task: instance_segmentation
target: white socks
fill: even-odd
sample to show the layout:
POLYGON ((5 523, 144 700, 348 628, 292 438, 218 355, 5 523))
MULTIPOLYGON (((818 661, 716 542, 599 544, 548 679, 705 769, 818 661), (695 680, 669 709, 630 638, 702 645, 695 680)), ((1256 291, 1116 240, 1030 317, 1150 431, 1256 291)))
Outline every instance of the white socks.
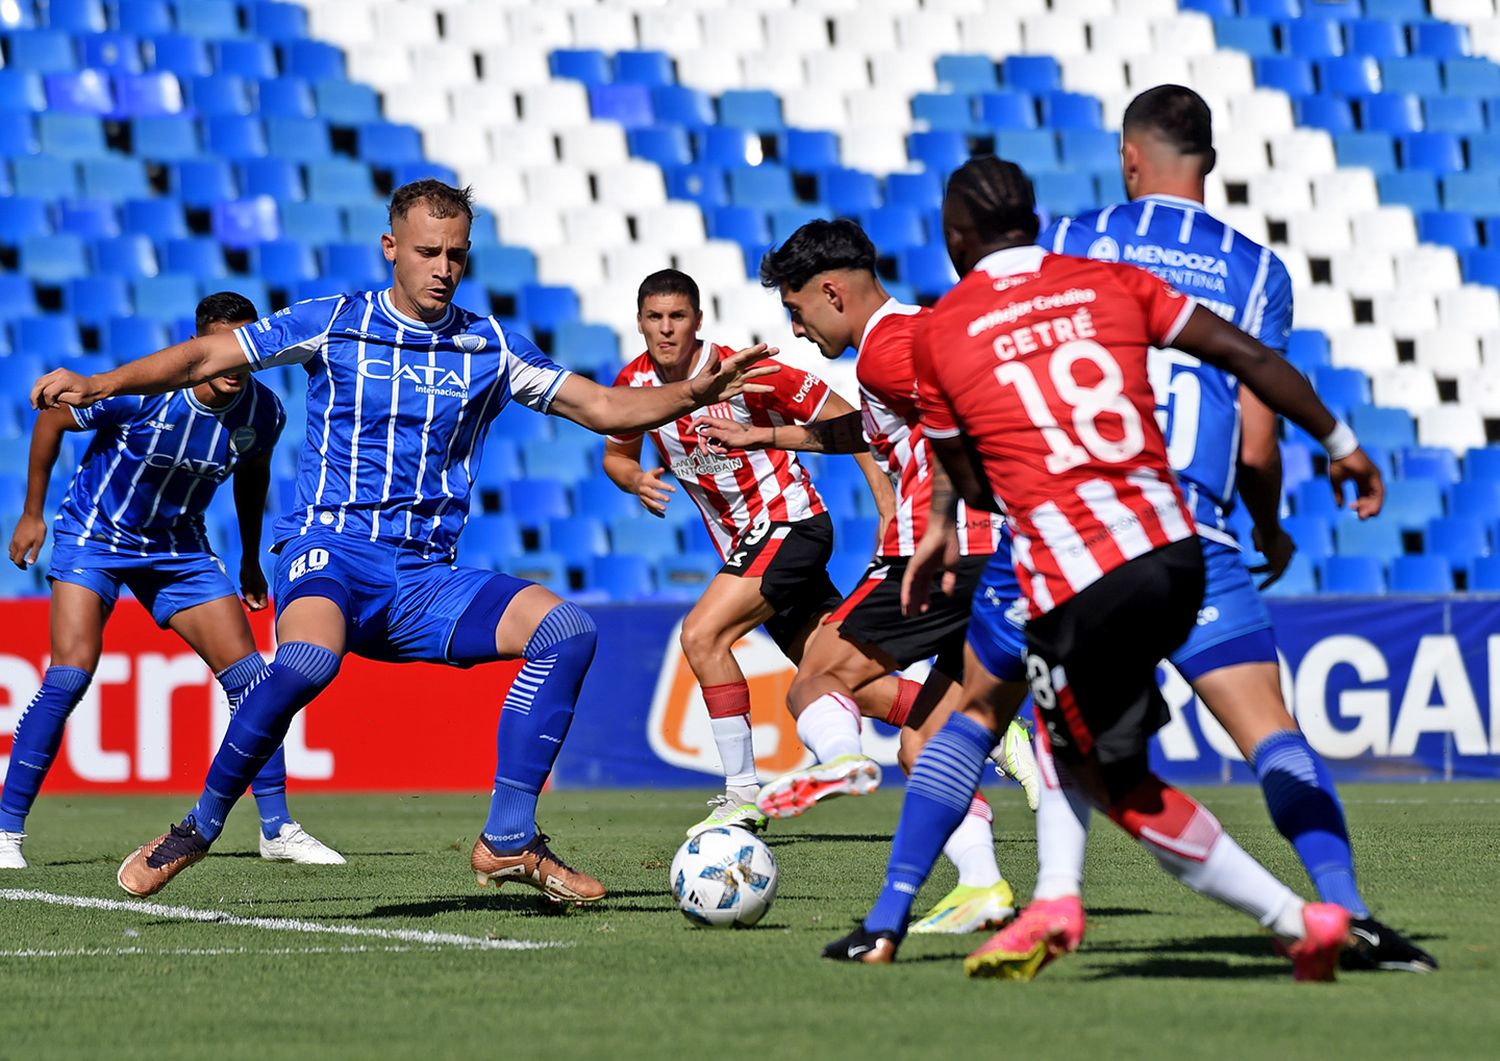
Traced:
POLYGON ((736 715, 710 719, 712 733, 722 763, 728 789, 758 789, 758 779, 753 748, 750 721, 748 715, 736 715))
POLYGON ((1068 779, 1064 768, 1057 767, 1050 756, 1038 756, 1038 766, 1043 775, 1035 823, 1038 853, 1038 876, 1033 895, 1038 901, 1081 895, 1089 820, 1091 815, 1090 803, 1068 779))
POLYGON ((1251 915, 1263 926, 1286 938, 1300 939, 1305 931, 1302 919, 1303 901, 1245 851, 1228 834, 1220 834, 1206 858, 1201 862, 1185 858, 1148 841, 1142 841, 1166 871, 1193 890, 1251 915))
POLYGON ((965 816, 944 845, 943 852, 958 869, 960 886, 990 887, 1002 880, 995 856, 992 826, 993 814, 987 802, 976 796, 965 816))
POLYGON ((797 731, 799 738, 820 763, 824 763, 843 755, 858 755, 862 753, 860 712, 853 700, 841 693, 831 692, 815 699, 797 719, 797 731))

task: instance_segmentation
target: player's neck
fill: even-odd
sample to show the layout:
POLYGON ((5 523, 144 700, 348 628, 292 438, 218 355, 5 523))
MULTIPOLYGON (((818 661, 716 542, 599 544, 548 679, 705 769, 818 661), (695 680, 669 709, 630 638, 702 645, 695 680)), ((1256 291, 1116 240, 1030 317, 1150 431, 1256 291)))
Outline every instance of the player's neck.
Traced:
POLYGON ((852 292, 847 296, 849 317, 855 338, 854 344, 857 349, 869 327, 869 322, 892 297, 878 280, 866 289, 852 292))
POLYGON ((701 339, 694 337, 683 357, 671 366, 664 365, 652 358, 653 364, 658 376, 663 383, 671 383, 680 382, 690 377, 701 354, 703 343, 701 339))
POLYGON ((443 319, 449 312, 449 306, 445 305, 435 310, 425 311, 409 300, 399 286, 393 284, 388 290, 391 307, 403 316, 415 321, 419 321, 425 324, 433 324, 443 319))
POLYGON ((1205 202, 1206 188, 1204 180, 1184 177, 1179 179, 1160 179, 1149 182, 1143 182, 1131 198, 1138 199, 1150 196, 1169 196, 1192 201, 1201 204, 1205 202))
POLYGON ((211 383, 205 382, 197 385, 192 389, 193 396, 203 406, 210 409, 217 409, 225 407, 232 403, 238 392, 227 394, 220 393, 214 389, 211 383))

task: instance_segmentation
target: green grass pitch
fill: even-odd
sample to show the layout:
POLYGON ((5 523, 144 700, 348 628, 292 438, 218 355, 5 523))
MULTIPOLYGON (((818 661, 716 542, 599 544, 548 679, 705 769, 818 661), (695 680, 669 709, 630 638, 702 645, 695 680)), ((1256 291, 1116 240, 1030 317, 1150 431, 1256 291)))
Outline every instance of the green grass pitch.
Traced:
MULTIPOLYGON (((30 870, 0 876, 0 1057, 381 1057, 720 1058, 1397 1057, 1494 1056, 1500 1028, 1500 908, 1494 894, 1500 835, 1500 785, 1348 785, 1345 790, 1365 892, 1381 916, 1425 944, 1444 965, 1437 975, 1357 974, 1332 985, 1298 985, 1250 920, 1182 890, 1108 823, 1096 820, 1085 891, 1091 920, 1084 948, 1028 984, 965 980, 959 961, 983 936, 911 938, 894 968, 849 967, 820 961, 817 951, 862 912, 879 885, 900 793, 833 803, 767 834, 781 868, 779 897, 764 923, 748 932, 695 930, 678 914, 666 888, 666 868, 704 792, 571 792, 545 796, 542 814, 559 853, 601 877, 613 894, 593 909, 548 911, 529 890, 477 890, 466 857, 485 809, 484 797, 295 797, 292 805, 306 825, 350 856, 345 868, 282 867, 253 858, 253 815, 241 810, 214 854, 153 901, 159 905, 350 928, 360 935, 268 930, 263 923, 203 923, 131 910, 74 908, 18 898, 16 891, 125 900, 113 881, 118 858, 181 811, 183 800, 42 798, 31 823, 30 870), (554 944, 531 950, 476 949, 451 942, 382 938, 371 929, 554 944)), ((1306 895, 1308 887, 1290 850, 1269 825, 1257 789, 1216 787, 1199 793, 1247 848, 1306 895)), ((1031 817, 1014 788, 995 790, 998 848, 1006 874, 1023 897, 1035 877, 1031 817)), ((945 864, 920 898, 924 905, 954 882, 945 864)))

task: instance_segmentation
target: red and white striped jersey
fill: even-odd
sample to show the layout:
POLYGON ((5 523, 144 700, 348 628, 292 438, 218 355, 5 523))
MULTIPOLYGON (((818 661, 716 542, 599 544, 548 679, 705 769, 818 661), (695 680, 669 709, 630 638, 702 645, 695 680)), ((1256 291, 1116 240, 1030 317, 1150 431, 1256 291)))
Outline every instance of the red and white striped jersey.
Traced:
MULTIPOLYGON (((912 343, 915 332, 931 311, 920 307, 902 304, 891 298, 869 319, 859 345, 856 370, 860 391, 864 434, 875 458, 888 475, 896 498, 896 514, 890 523, 880 553, 884 556, 911 556, 925 531, 930 507, 932 463, 917 405, 917 384, 912 355, 912 343)), ((958 515, 962 555, 988 555, 997 549, 1001 522, 988 513, 970 512, 960 501, 958 515)))
POLYGON ((1193 519, 1168 462, 1147 370, 1149 347, 1169 348, 1195 305, 1154 275, 1133 266, 1053 255, 1035 247, 1015 247, 989 255, 936 305, 915 339, 922 415, 931 438, 966 436, 976 445, 991 487, 1014 529, 1013 558, 1033 616, 1047 612, 1127 560, 1195 534, 1193 519))
MULTIPOLYGON (((648 432, 663 460, 698 507, 720 555, 727 554, 752 527, 764 522, 797 522, 827 511, 806 470, 792 452, 781 450, 732 450, 720 455, 705 447, 692 426, 697 417, 709 415, 763 427, 808 423, 816 419, 831 392, 826 383, 810 373, 773 359, 781 370, 759 380, 775 388, 769 392, 744 393, 728 401, 709 406, 648 432)), ((648 354, 644 353, 623 367, 614 384, 648 388, 662 383, 648 354)), ((734 350, 704 342, 691 374, 697 374, 714 350, 722 357, 732 356, 734 350)), ((609 436, 614 442, 631 442, 641 436, 609 436)))

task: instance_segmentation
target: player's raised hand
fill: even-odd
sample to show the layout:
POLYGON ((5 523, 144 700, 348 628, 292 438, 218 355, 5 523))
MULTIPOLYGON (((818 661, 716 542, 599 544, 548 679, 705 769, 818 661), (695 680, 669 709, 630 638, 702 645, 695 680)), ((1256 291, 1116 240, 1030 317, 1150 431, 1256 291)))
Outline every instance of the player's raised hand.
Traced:
POLYGON ((712 416, 701 416, 694 420, 692 427, 696 431, 701 443, 714 452, 722 454, 732 450, 753 450, 770 448, 770 430, 727 418, 712 416))
POLYGON ((1253 528, 1252 537, 1255 548, 1265 557, 1265 563, 1250 567, 1251 573, 1267 575, 1259 584, 1259 590, 1264 590, 1278 581, 1283 575, 1296 551, 1295 542, 1279 524, 1271 535, 1263 535, 1259 527, 1253 528))
POLYGON ((258 560, 248 557, 242 560, 240 572, 240 588, 242 597, 249 611, 256 612, 266 609, 269 603, 267 582, 258 560))
POLYGON ((730 399, 742 393, 766 393, 773 389, 770 385, 750 381, 778 372, 777 365, 764 365, 756 367, 758 363, 778 353, 779 349, 762 343, 745 348, 726 358, 711 358, 700 372, 690 380, 691 393, 699 405, 706 405, 730 399))
POLYGON ((664 481, 665 468, 658 467, 648 471, 643 471, 636 485, 636 493, 643 507, 651 514, 660 518, 664 518, 671 494, 675 492, 675 486, 664 481))
POLYGON ((1329 462, 1329 476, 1337 505, 1342 508, 1344 504, 1342 489, 1344 483, 1352 481, 1356 487, 1356 496, 1352 508, 1361 519, 1368 519, 1378 514, 1382 508, 1385 491, 1382 474, 1361 447, 1357 450, 1340 460, 1329 462))
POLYGON ((12 562, 22 570, 35 563, 46 536, 46 522, 41 517, 23 513, 16 526, 10 545, 9 555, 12 562))
POLYGON ((78 408, 86 408, 106 396, 93 381, 94 377, 81 375, 65 369, 56 369, 40 378, 33 387, 31 393, 31 402, 33 409, 42 410, 66 404, 78 408))

